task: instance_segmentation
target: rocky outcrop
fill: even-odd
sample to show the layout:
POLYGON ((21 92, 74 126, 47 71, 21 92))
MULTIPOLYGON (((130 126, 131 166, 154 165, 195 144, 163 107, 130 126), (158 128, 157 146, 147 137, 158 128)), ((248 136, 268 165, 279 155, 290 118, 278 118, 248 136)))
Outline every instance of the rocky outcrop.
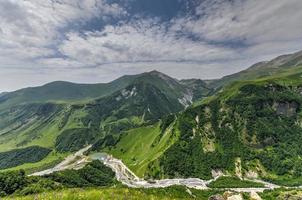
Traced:
POLYGON ((253 200, 262 200, 262 198, 255 192, 251 192, 250 195, 250 199, 253 200))
POLYGON ((292 117, 292 116, 296 115, 298 107, 299 107, 298 103, 294 102, 276 102, 273 104, 273 108, 277 113, 279 115, 284 115, 288 117, 292 117))
POLYGON ((224 193, 223 196, 225 200, 243 200, 243 199, 242 195, 237 193, 238 194, 231 192, 228 191, 224 193))

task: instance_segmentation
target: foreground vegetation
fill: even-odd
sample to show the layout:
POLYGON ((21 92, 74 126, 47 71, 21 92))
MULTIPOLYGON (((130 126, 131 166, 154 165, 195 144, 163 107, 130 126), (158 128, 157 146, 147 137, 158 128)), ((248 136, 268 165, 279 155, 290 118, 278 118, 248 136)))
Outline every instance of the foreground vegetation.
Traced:
POLYGON ((123 199, 128 200, 139 200, 143 199, 148 200, 187 200, 192 199, 203 200, 207 200, 211 196, 221 192, 213 191, 200 191, 193 189, 188 190, 182 187, 174 187, 158 189, 133 189, 121 187, 111 188, 106 188, 102 188, 70 189, 65 189, 51 192, 46 192, 38 194, 26 196, 12 196, 3 199, 8 200, 31 200, 35 199, 48 200, 97 200, 101 199, 108 200, 106 199, 115 200, 119 200, 123 199))
POLYGON ((115 175, 113 171, 109 168, 104 165, 99 161, 93 161, 80 170, 67 170, 53 173, 53 174, 42 177, 31 177, 26 175, 24 170, 14 171, 4 172, 6 173, 0 173, 0 196, 13 195, 25 195, 34 194, 67 188, 79 187, 83 188, 88 187, 111 186, 117 183, 115 179, 115 175))
POLYGON ((251 181, 246 180, 242 180, 236 177, 220 177, 215 181, 210 183, 208 186, 212 188, 255 188, 264 187, 264 184, 251 181))
POLYGON ((264 193, 259 193, 259 194, 263 200, 298 200, 302 198, 302 191, 300 189, 294 190, 285 189, 281 188, 283 189, 278 189, 271 191, 267 191, 269 190, 262 192, 264 193))

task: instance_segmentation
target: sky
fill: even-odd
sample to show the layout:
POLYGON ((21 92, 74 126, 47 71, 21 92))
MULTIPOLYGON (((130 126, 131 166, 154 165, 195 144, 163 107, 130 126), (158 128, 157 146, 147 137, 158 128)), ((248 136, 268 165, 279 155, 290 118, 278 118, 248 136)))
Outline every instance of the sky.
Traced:
POLYGON ((280 55, 302 50, 302 0, 296 0, 42 0, 0 0, 0 92, 11 91, 21 88, 40 85, 53 81, 60 80, 82 83, 91 83, 108 82, 126 74, 135 74, 153 70, 157 70, 179 79, 190 78, 212 79, 217 78, 240 71, 259 61, 268 60, 280 55))

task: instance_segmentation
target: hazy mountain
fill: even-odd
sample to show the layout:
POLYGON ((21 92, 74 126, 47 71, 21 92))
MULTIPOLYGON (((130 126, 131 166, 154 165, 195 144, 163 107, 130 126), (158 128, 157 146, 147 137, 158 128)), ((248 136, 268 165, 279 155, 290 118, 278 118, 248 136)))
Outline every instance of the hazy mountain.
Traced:
POLYGON ((257 63, 253 65, 247 69, 237 73, 227 76, 224 77, 220 79, 209 82, 210 87, 213 88, 218 88, 227 85, 232 82, 242 80, 252 80, 258 78, 262 78, 274 75, 274 74, 281 73, 289 68, 294 68, 302 64, 302 51, 293 54, 283 55, 278 57, 270 61, 257 63))
POLYGON ((42 86, 38 87, 27 88, 18 90, 14 92, 4 93, 0 93, 0 109, 15 105, 27 103, 59 102, 66 102, 71 103, 87 101, 102 97, 104 97, 124 88, 133 82, 144 79, 149 75, 153 78, 147 79, 158 87, 167 91, 166 88, 159 85, 154 78, 154 77, 160 78, 170 84, 172 90, 176 90, 172 93, 174 93, 181 96, 181 93, 187 93, 188 98, 192 96, 194 92, 198 92, 206 94, 209 90, 202 84, 199 91, 195 89, 191 90, 190 86, 184 85, 179 81, 161 73, 156 71, 152 71, 152 72, 135 75, 127 75, 117 79, 109 83, 89 84, 79 84, 61 81, 52 82, 42 86))
POLYGON ((110 83, 90 84, 79 84, 61 81, 52 82, 42 86, 38 87, 27 88, 18 90, 14 92, 6 93, 0 96, 0 108, 1 108, 13 105, 17 105, 22 103, 43 102, 54 102, 58 101, 63 102, 74 102, 85 101, 104 96, 109 95, 127 86, 136 76, 124 76, 110 83))

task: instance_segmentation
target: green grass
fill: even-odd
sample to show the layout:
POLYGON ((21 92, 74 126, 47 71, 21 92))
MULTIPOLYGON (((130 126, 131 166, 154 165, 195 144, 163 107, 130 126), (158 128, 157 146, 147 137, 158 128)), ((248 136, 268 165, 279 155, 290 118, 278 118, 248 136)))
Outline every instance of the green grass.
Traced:
POLYGON ((14 112, 8 112, 7 116, 5 113, 1 116, 0 123, 7 124, 7 132, 10 134, 1 135, 0 140, 0 152, 6 151, 17 148, 37 145, 43 147, 50 148, 54 146, 54 142, 56 137, 60 134, 59 125, 61 120, 62 114, 64 107, 58 106, 56 110, 36 117, 35 113, 38 106, 36 106, 24 106, 19 108, 14 112), (20 115, 22 117, 20 120, 20 115))
POLYGON ((302 193, 302 191, 299 189, 291 190, 293 189, 289 189, 279 188, 281 189, 271 190, 267 190, 262 193, 259 193, 260 197, 264 200, 274 200, 278 199, 283 200, 283 199, 296 200, 301 199, 302 193))
POLYGON ((173 187, 161 189, 135 189, 125 188, 104 188, 72 189, 68 189, 56 191, 21 197, 15 196, 4 198, 2 200, 32 200, 36 199, 43 200, 99 200, 108 200, 106 199, 115 200, 123 200, 121 199, 130 200, 142 200, 140 199, 149 200, 186 200, 193 199, 202 200, 206 200, 212 195, 220 193, 216 191, 201 191, 190 189, 190 190, 194 196, 192 196, 187 192, 185 188, 181 187, 173 187))
POLYGON ((214 188, 256 188, 263 187, 265 186, 261 183, 253 182, 254 181, 242 180, 238 179, 240 178, 234 177, 220 177, 215 181, 210 183, 209 186, 209 187, 214 188))
POLYGON ((290 187, 301 186, 302 184, 302 177, 296 177, 288 176, 284 175, 284 176, 271 175, 270 177, 266 177, 264 178, 265 180, 273 183, 278 185, 290 187))
POLYGON ((143 177, 147 169, 148 164, 153 161, 157 159, 174 141, 170 131, 165 132, 161 138, 160 138, 161 131, 158 122, 157 124, 145 127, 130 130, 130 131, 126 132, 119 142, 115 147, 111 149, 107 149, 106 151, 111 154, 115 157, 123 160, 123 161, 138 177, 143 177))

